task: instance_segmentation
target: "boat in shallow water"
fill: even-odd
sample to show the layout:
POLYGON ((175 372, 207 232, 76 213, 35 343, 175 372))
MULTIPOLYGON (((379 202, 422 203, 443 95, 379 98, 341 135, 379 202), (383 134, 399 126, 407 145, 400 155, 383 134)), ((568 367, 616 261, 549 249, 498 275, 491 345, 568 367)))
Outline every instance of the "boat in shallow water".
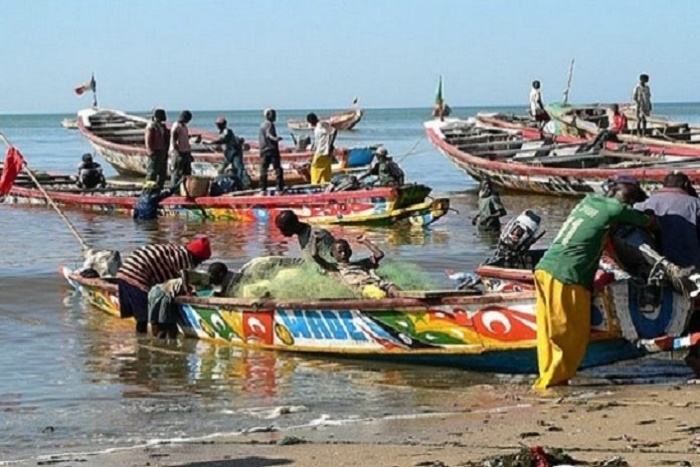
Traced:
MULTIPOLYGON (((291 209, 302 219, 310 223, 325 224, 359 224, 386 225, 408 219, 413 225, 430 225, 449 211, 449 198, 434 199, 429 197, 431 189, 423 184, 407 184, 400 187, 368 187, 350 191, 325 191, 324 186, 304 186, 288 187, 281 196, 273 189, 268 190, 267 195, 262 197, 256 189, 213 197, 207 196, 192 198, 173 196, 164 199, 159 205, 160 215, 182 217, 194 220, 223 220, 247 222, 272 222, 282 210, 291 209)), ((55 203, 63 207, 94 211, 110 214, 132 215, 141 189, 141 184, 118 184, 108 183, 107 187, 88 190, 77 188, 74 177, 43 174, 38 174, 38 180, 55 203)), ((20 177, 4 200, 5 203, 24 205, 46 205, 47 201, 43 193, 24 177, 20 177)))
MULTIPOLYGON (((489 290, 481 295, 468 291, 404 291, 399 298, 292 300, 189 297, 178 297, 178 325, 186 337, 249 348, 323 355, 334 358, 346 357, 370 360, 455 367, 472 370, 512 373, 533 373, 537 370, 536 343, 535 294, 527 280, 528 271, 512 270, 492 266, 481 273, 489 275, 489 290)), ((582 367, 598 366, 639 357, 648 353, 687 346, 699 342, 696 335, 677 339, 673 323, 674 309, 689 308, 689 301, 669 290, 653 310, 641 302, 630 281, 622 281, 596 294, 593 301, 590 333, 591 341, 582 367), (634 343, 621 337, 620 321, 622 316, 635 316, 624 322, 631 322, 641 339, 634 343)), ((113 316, 119 317, 119 301, 116 284, 110 279, 88 279, 65 267, 59 272, 94 307, 113 316)))
POLYGON ((577 137, 571 142, 563 142, 557 139, 533 139, 525 134, 523 130, 484 126, 483 122, 476 119, 447 119, 429 121, 424 124, 427 137, 431 143, 455 165, 477 181, 487 178, 500 187, 520 191, 545 194, 581 196, 591 193, 604 193, 604 183, 619 174, 631 175, 639 179, 645 189, 651 191, 660 188, 666 175, 673 170, 682 170, 693 181, 700 181, 700 159, 689 157, 651 154, 646 151, 595 149, 587 149, 587 141, 577 137))
MULTIPOLYGON (((145 129, 149 119, 114 110, 101 108, 90 108, 78 111, 77 126, 81 134, 102 157, 122 175, 141 176, 146 174, 149 159, 144 140, 145 129)), ((212 177, 217 175, 224 159, 219 149, 201 143, 216 140, 217 134, 192 128, 188 128, 192 140, 193 174, 212 177), (199 138, 201 142, 194 143, 199 138)), ((308 182, 308 170, 303 168, 311 161, 313 155, 311 151, 296 152, 284 147, 280 150, 285 179, 288 184, 308 182)), ((373 155, 369 148, 359 148, 355 150, 338 148, 334 154, 335 160, 331 170, 335 173, 341 173, 348 169, 364 167, 370 163, 373 155)), ((244 161, 246 169, 254 182, 258 181, 260 158, 257 149, 257 142, 251 142, 249 150, 244 153, 244 161)))
MULTIPOLYGON (((700 157, 700 126, 682 122, 674 122, 663 118, 652 116, 648 118, 646 131, 642 134, 638 134, 636 128, 637 124, 636 114, 632 105, 621 105, 620 109, 628 118, 628 130, 616 136, 620 141, 629 145, 645 145, 651 153, 695 157, 700 157)), ((562 134, 575 137, 593 138, 601 131, 609 127, 609 106, 600 104, 582 105, 565 105, 561 103, 551 103, 546 109, 549 115, 558 123, 557 127, 561 129, 562 134)))

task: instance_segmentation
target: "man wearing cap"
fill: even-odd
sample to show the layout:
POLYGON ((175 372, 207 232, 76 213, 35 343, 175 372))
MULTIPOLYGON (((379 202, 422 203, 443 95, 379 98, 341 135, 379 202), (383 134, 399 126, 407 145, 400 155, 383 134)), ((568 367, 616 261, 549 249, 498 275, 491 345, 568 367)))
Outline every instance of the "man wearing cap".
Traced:
POLYGON ((155 109, 154 113, 151 120, 148 124, 145 131, 145 144, 148 155, 148 164, 146 180, 156 182, 159 188, 163 188, 167 175, 167 164, 169 141, 169 133, 164 123, 166 120, 166 112, 162 109, 155 109))
POLYGON ((398 164, 389 156, 386 148, 381 146, 375 150, 375 156, 370 167, 367 172, 360 176, 359 180, 372 176, 377 177, 374 183, 380 186, 403 186, 405 174, 398 164))
POLYGON ((148 325, 148 293, 153 286, 178 277, 182 270, 190 269, 210 258, 211 254, 209 239, 203 235, 185 245, 175 244, 156 244, 140 247, 127 257, 116 275, 120 305, 121 318, 135 317, 137 333, 146 333, 148 325))
POLYGON ((309 113, 306 119, 314 131, 314 155, 311 163, 310 176, 312 184, 325 184, 330 183, 332 173, 331 170, 334 141, 337 135, 337 130, 327 121, 321 121, 315 113, 309 113))
POLYGON ((219 174, 224 174, 229 166, 233 168, 234 174, 238 179, 242 189, 251 189, 251 180, 244 166, 242 141, 234 133, 231 128, 227 127, 227 121, 222 115, 216 119, 215 124, 219 132, 219 137, 215 140, 204 143, 210 145, 223 145, 224 149, 224 163, 220 170, 219 174))
POLYGON ((605 195, 588 195, 574 208, 562 226, 550 247, 535 268, 537 345, 539 376, 533 387, 540 389, 555 385, 564 384, 573 377, 586 352, 590 331, 591 289, 606 237, 612 225, 627 224, 638 226, 650 226, 653 220, 644 213, 634 210, 631 206, 634 202, 643 200, 645 195, 635 177, 621 175, 610 181, 605 195))
POLYGON ((260 188, 261 194, 266 194, 267 184, 268 169, 271 164, 276 174, 277 190, 280 195, 284 191, 284 185, 283 170, 281 166, 281 160, 279 147, 279 143, 283 138, 277 135, 275 123, 276 119, 276 110, 267 108, 264 112, 265 121, 261 124, 259 132, 259 148, 261 160, 260 169, 260 188))

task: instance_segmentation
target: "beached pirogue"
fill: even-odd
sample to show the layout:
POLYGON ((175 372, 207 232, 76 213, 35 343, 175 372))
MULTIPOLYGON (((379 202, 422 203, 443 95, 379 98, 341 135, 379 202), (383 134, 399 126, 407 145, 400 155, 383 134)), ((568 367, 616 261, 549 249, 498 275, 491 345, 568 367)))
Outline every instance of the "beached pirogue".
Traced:
MULTIPOLYGON (((356 299, 283 300, 265 299, 182 297, 176 299, 179 305, 178 324, 185 336, 249 348, 322 354, 332 357, 347 357, 455 367, 474 370, 514 373, 536 372, 536 339, 535 298, 530 271, 493 265, 479 269, 487 289, 482 295, 469 291, 400 292, 401 297, 374 300, 356 299)), ((690 310, 690 301, 668 288, 662 290, 659 301, 652 304, 639 302, 642 295, 631 281, 623 280, 607 286, 595 295, 592 307, 591 342, 583 366, 595 366, 638 357, 647 353, 683 347, 698 342, 697 334, 678 339, 690 310), (636 336, 635 342, 621 338, 623 325, 628 333, 636 336)), ((87 279, 64 267, 60 272, 93 306, 114 316, 119 316, 119 302, 116 285, 110 279, 87 279)))
MULTIPOLYGON (((148 163, 148 154, 145 147, 144 134, 148 119, 115 110, 89 108, 78 112, 77 125, 81 135, 87 139, 94 149, 98 153, 122 175, 145 175, 148 163)), ((288 184, 308 182, 308 172, 301 167, 312 159, 313 153, 309 151, 295 152, 288 148, 281 148, 281 155, 285 179, 288 184)), ((212 147, 198 143, 193 143, 193 173, 197 175, 216 176, 223 161, 223 154, 212 147)), ((366 166, 371 162, 372 151, 359 148, 356 150, 336 149, 334 156, 336 160, 332 167, 333 173, 340 173, 348 169, 366 166)), ((257 149, 257 142, 250 142, 251 149, 244 154, 244 162, 247 170, 254 182, 258 181, 260 159, 257 149)), ((188 131, 193 139, 200 137, 203 142, 215 140, 219 135, 191 128, 188 131)))
MULTIPOLYGON (((429 199, 430 188, 421 184, 407 184, 401 187, 370 187, 349 191, 327 192, 320 186, 299 186, 287 188, 283 195, 276 195, 274 188, 268 191, 269 196, 259 196, 257 191, 236 192, 215 197, 204 196, 191 199, 179 196, 173 196, 160 201, 159 210, 162 215, 198 219, 242 221, 273 221, 282 210, 293 209, 299 218, 311 223, 328 224, 361 224, 384 225, 407 219, 414 225, 429 225, 446 214, 449 209, 449 198, 429 199)), ((121 184, 87 190, 76 187, 74 177, 43 174, 37 174, 39 181, 55 203, 64 207, 88 210, 111 214, 132 214, 142 187, 138 184, 121 184)), ((47 205, 46 197, 31 181, 20 176, 3 202, 14 204, 47 205)))
POLYGON ((700 160, 695 157, 652 155, 643 153, 593 149, 589 150, 584 147, 587 141, 577 137, 570 143, 564 143, 549 139, 533 139, 524 133, 534 131, 498 128, 477 119, 447 119, 429 121, 424 124, 427 137, 435 147, 459 168, 478 181, 489 177, 497 186, 520 191, 548 194, 582 196, 589 193, 604 193, 604 182, 622 173, 632 175, 639 179, 645 189, 653 190, 660 187, 665 176, 672 170, 681 169, 694 181, 700 180, 700 160))

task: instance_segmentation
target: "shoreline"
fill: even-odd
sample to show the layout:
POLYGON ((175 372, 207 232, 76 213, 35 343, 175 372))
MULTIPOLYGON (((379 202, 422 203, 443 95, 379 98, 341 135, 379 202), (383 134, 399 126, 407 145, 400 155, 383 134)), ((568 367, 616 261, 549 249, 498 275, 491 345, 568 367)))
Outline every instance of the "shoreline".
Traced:
POLYGON ((0 461, 0 465, 77 465, 106 467, 123 465, 217 467, 292 465, 315 467, 331 465, 338 467, 360 465, 375 466, 447 466, 472 465, 488 456, 511 454, 524 447, 542 446, 561 449, 578 461, 603 462, 619 457, 632 466, 671 465, 696 465, 700 460, 700 418, 694 415, 700 406, 697 384, 593 387, 569 387, 538 394, 523 385, 483 385, 458 391, 445 391, 444 406, 428 412, 371 419, 337 421, 320 419, 314 423, 277 431, 248 432, 234 435, 214 435, 182 442, 160 442, 108 449, 98 452, 42 456, 18 461, 0 461))

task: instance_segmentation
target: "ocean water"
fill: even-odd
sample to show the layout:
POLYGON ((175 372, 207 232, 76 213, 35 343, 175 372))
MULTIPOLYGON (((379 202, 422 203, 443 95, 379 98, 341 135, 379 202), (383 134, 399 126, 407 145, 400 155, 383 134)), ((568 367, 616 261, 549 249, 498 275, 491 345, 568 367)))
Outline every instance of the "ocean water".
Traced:
MULTIPOLYGON (((67 451, 93 450, 144 443, 150 440, 195 437, 234 432, 266 425, 293 426, 324 418, 338 420, 435 411, 444 404, 443 394, 434 390, 454 391, 479 382, 499 383, 502 377, 441 368, 410 367, 359 361, 332 361, 269 352, 249 351, 189 340, 167 343, 134 336, 132 325, 91 309, 65 285, 57 273, 59 265, 75 265, 80 256, 80 247, 53 210, 40 207, 20 207, 0 204, 0 342, 0 462, 67 451), (298 410, 281 418, 274 418, 276 407, 295 406, 298 410)), ((338 147, 383 143, 406 171, 407 179, 429 184, 437 195, 450 197, 454 211, 428 229, 411 229, 404 225, 387 228, 331 228, 340 237, 364 233, 382 247, 390 259, 415 263, 436 281, 449 288, 444 269, 471 270, 492 253, 495 239, 479 236, 469 222, 476 208, 475 182, 455 168, 426 142, 421 123, 430 117, 430 109, 369 109, 356 131, 339 133, 338 147)), ((174 219, 161 219, 156 227, 136 224, 129 219, 70 210, 68 216, 91 246, 128 251, 145 243, 175 241, 203 232, 211 236, 215 257, 235 267, 258 255, 298 253, 297 245, 279 236, 267 224, 190 223, 174 219)), ((73 115, 1 115, 0 130, 20 150, 34 170, 73 173, 89 146, 76 131, 62 129, 60 121, 73 115)), ((543 215, 547 234, 541 242, 548 243, 574 204, 573 200, 505 194, 502 198, 510 216, 532 207, 543 215)), ((216 115, 225 115, 236 133, 248 139, 255 139, 261 112, 217 112, 195 111, 192 126, 211 129, 216 115)), ((652 379, 661 377, 682 378, 688 373, 677 360, 656 360, 644 364, 642 373, 652 379)), ((679 120, 700 121, 700 104, 658 104, 655 111, 679 120)), ((467 116, 481 110, 523 114, 524 107, 454 108, 454 116, 467 116)), ((288 144, 292 140, 284 124, 288 117, 303 117, 308 110, 279 111, 278 130, 288 144)), ((640 368, 618 365, 612 372, 631 378, 640 376, 640 368)), ((107 175, 117 175, 105 163, 107 175)), ((169 118, 174 119, 178 112, 170 110, 169 118)))

